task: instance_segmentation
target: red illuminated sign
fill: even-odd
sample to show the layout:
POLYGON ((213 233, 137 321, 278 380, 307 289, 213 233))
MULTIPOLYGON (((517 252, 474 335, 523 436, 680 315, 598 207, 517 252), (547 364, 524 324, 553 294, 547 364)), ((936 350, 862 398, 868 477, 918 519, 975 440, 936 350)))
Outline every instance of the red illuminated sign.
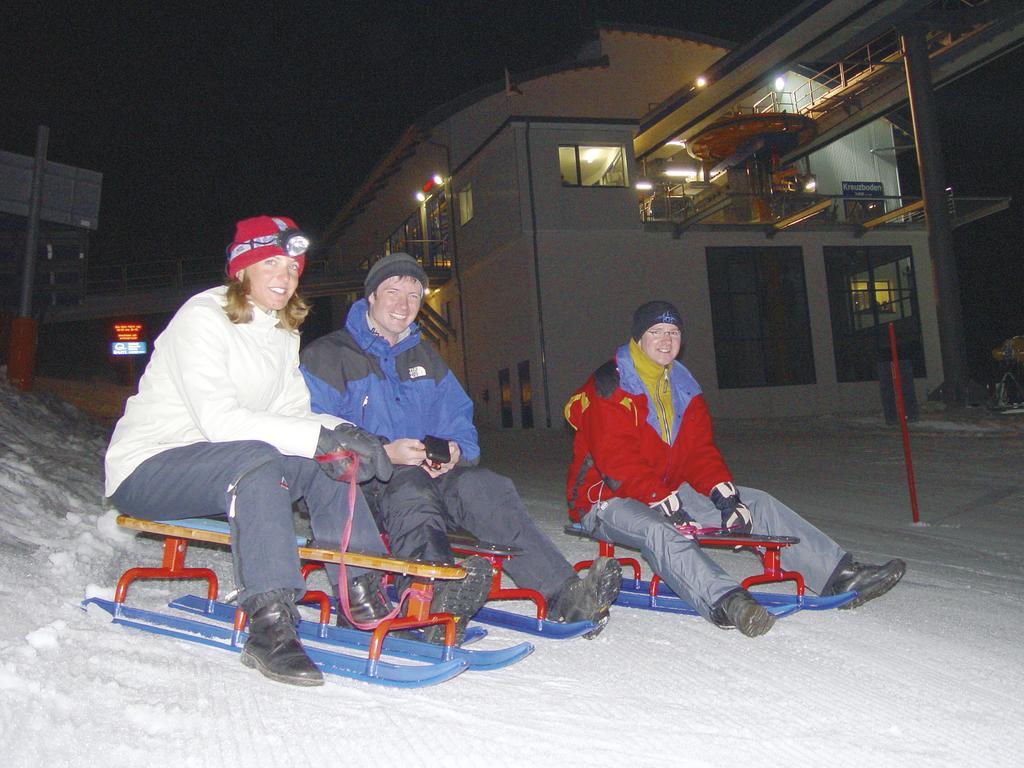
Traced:
POLYGON ((112 327, 114 340, 121 342, 135 342, 141 340, 143 329, 143 324, 135 322, 121 322, 114 323, 112 327))

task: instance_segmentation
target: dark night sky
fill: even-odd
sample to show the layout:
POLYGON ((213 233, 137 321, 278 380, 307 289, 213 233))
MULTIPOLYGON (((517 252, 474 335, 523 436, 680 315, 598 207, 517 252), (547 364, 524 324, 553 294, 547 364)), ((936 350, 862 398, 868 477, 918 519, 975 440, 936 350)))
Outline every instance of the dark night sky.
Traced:
MULTIPOLYGON (((93 259, 112 261, 221 254, 236 219, 257 213, 285 213, 317 235, 404 128, 430 109, 477 86, 502 79, 504 66, 519 72, 569 58, 595 19, 686 29, 742 43, 799 3, 795 0, 736 2, 585 1, 561 2, 402 2, 182 3, 105 2, 55 5, 17 2, 6 5, 0 93, 0 149, 32 155, 37 124, 50 125, 49 159, 104 173, 100 227, 93 240, 93 259)), ((1012 210, 957 232, 969 346, 1024 332, 1020 229, 1024 181, 1021 87, 1024 77, 1024 53, 1019 51, 939 91, 948 179, 958 194, 1015 195, 1012 210)))

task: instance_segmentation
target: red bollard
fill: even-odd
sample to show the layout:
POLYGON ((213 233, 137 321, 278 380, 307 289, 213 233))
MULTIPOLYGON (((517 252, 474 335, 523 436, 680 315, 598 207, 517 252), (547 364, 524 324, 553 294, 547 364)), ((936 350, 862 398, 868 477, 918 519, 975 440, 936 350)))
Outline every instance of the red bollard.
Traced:
POLYGON ((37 322, 31 318, 15 317, 11 323, 10 344, 8 358, 8 377, 10 382, 20 390, 25 391, 31 389, 33 376, 37 337, 37 322))

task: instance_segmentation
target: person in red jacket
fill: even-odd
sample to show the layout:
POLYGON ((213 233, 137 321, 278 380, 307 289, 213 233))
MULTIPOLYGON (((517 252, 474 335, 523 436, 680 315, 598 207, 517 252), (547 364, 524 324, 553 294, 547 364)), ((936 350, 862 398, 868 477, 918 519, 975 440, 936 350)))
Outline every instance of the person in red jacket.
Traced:
POLYGON ((690 602, 708 620, 723 628, 735 627, 750 638, 766 633, 774 623, 774 617, 702 550, 692 535, 703 528, 725 528, 737 532, 799 537, 800 542, 783 550, 782 567, 802 573, 807 586, 822 595, 855 590, 858 597, 843 607, 856 607, 887 592, 903 577, 906 563, 899 559, 880 566, 857 563, 838 544, 783 503, 761 490, 738 487, 714 441, 711 419, 699 385, 686 367, 676 360, 681 348, 682 324, 680 312, 668 301, 651 301, 640 306, 634 314, 630 341, 617 350, 614 359, 600 366, 565 406, 566 420, 576 429, 573 458, 567 478, 568 513, 593 537, 636 548, 673 591, 690 602))

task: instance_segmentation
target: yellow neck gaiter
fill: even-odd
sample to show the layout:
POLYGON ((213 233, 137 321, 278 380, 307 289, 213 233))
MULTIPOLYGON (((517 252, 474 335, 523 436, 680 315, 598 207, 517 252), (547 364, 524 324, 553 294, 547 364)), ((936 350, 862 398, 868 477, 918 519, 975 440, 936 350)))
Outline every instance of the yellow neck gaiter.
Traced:
POLYGON ((659 423, 661 435, 664 442, 671 444, 672 435, 671 433, 674 414, 669 376, 671 366, 660 366, 649 358, 642 350, 636 341, 631 339, 629 345, 630 355, 636 369, 649 395, 651 406, 655 411, 659 423))

